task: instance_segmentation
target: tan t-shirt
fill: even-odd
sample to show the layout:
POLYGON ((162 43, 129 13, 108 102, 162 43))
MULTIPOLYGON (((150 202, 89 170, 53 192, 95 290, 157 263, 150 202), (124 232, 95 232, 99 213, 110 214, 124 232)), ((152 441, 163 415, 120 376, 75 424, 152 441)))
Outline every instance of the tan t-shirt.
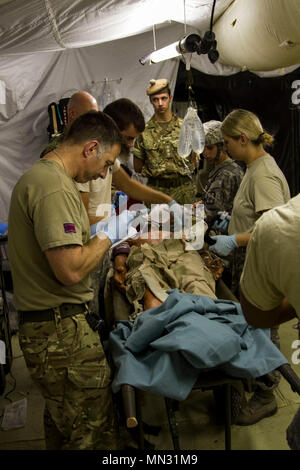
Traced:
POLYGON ((82 303, 91 300, 93 296, 93 291, 91 287, 90 276, 86 276, 82 281, 71 287, 64 286, 55 277, 44 253, 49 248, 73 244, 81 246, 88 242, 90 235, 90 228, 87 214, 79 193, 74 182, 57 162, 46 159, 42 159, 37 162, 20 178, 13 191, 11 201, 9 217, 9 257, 11 266, 14 288, 14 301, 18 310, 41 310, 57 306, 65 302, 82 303))
POLYGON ((284 175, 276 163, 273 157, 267 154, 251 162, 248 166, 245 174, 234 199, 232 212, 228 230, 229 235, 243 233, 251 231, 256 220, 260 217, 262 212, 266 211, 275 207, 286 203, 290 198, 290 193, 288 184, 284 175))
POLYGON ((287 204, 273 209, 262 215, 256 223, 248 246, 244 268, 241 278, 241 287, 246 298, 253 305, 262 310, 269 310, 279 306, 285 296, 300 317, 300 271, 299 264, 300 242, 300 194, 290 200, 287 204))
POLYGON ((76 183, 77 187, 80 192, 89 192, 89 203, 88 212, 89 216, 98 217, 103 217, 103 221, 109 218, 111 214, 111 195, 112 177, 114 173, 120 169, 120 162, 116 158, 114 165, 112 167, 112 171, 108 171, 105 179, 99 178, 95 180, 92 180, 86 183, 76 183))

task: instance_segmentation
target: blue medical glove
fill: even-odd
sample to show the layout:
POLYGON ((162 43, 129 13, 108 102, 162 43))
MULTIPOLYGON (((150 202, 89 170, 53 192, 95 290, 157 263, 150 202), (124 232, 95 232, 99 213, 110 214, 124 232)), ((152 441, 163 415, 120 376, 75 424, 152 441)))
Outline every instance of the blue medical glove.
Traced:
POLYGON ((221 211, 216 214, 218 214, 218 218, 214 223, 212 227, 213 230, 217 230, 221 232, 222 233, 227 233, 228 226, 231 219, 231 217, 228 213, 224 211, 221 211))
POLYGON ((4 235, 7 231, 8 227, 8 224, 1 222, 0 223, 0 235, 4 235))
POLYGON ((132 211, 125 210, 118 216, 114 215, 107 220, 103 222, 99 222, 91 226, 91 235, 95 234, 99 234, 101 233, 107 236, 110 240, 112 244, 127 237, 129 228, 131 223, 135 216, 136 212, 132 211))
POLYGON ((222 257, 223 256, 228 256, 238 245, 236 241, 236 235, 234 234, 230 236, 222 235, 211 236, 211 240, 216 240, 216 243, 210 246, 209 250, 214 252, 218 255, 222 257))

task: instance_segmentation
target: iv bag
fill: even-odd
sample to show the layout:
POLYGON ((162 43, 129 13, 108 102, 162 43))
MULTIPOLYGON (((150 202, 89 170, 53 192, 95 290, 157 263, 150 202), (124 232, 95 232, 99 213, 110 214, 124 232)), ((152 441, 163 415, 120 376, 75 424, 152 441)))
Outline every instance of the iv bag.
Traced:
POLYGON ((192 150, 199 154, 203 151, 205 143, 205 135, 203 125, 200 119, 197 114, 197 110, 193 107, 189 107, 183 121, 181 128, 178 145, 178 153, 183 159, 189 156, 192 150))

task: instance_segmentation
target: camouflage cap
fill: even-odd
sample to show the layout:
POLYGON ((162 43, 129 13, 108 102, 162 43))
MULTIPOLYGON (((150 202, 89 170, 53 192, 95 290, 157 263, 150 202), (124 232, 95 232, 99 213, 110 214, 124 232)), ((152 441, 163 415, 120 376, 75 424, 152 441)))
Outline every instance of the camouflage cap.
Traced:
POLYGON ((148 86, 147 87, 146 92, 148 96, 158 93, 165 88, 169 88, 170 90, 168 79, 151 79, 148 86))
POLYGON ((223 136, 222 138, 221 128, 222 122, 213 120, 203 123, 205 135, 205 145, 214 145, 218 143, 223 142, 223 136))

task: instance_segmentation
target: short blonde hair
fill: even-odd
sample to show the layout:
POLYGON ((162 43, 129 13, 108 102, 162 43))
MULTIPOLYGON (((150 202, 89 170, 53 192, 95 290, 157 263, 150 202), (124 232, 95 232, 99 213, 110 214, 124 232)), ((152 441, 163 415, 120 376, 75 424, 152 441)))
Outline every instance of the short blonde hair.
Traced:
POLYGON ((263 144, 263 146, 267 146, 272 144, 275 138, 264 130, 257 116, 253 113, 247 110, 241 109, 236 109, 229 113, 226 117, 223 122, 221 128, 222 133, 232 138, 239 138, 243 134, 255 145, 263 144))

